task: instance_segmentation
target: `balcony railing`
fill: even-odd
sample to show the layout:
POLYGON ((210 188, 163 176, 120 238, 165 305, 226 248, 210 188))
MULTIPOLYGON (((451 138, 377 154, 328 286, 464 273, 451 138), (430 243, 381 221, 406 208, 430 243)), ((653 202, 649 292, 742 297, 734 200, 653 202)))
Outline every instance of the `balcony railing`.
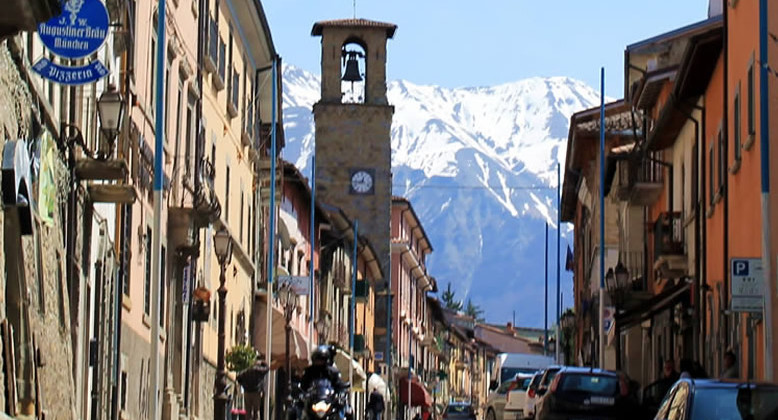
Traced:
POLYGON ((619 186, 618 195, 621 200, 630 202, 631 204, 643 206, 648 206, 654 203, 659 197, 663 191, 664 167, 661 163, 653 160, 643 160, 638 155, 619 162, 619 186))
POLYGON ((663 212, 658 218, 654 224, 654 254, 655 258, 668 255, 684 255, 683 230, 683 221, 681 212, 663 212))

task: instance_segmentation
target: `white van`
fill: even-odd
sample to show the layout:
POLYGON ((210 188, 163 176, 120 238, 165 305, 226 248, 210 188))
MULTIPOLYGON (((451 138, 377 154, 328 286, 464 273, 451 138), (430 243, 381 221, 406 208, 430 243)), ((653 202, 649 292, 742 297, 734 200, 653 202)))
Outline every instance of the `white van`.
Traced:
POLYGON ((503 383, 516 377, 517 374, 522 373, 530 375, 555 363, 554 357, 535 354, 513 353, 501 353, 496 356, 494 365, 491 374, 490 390, 495 390, 503 383))

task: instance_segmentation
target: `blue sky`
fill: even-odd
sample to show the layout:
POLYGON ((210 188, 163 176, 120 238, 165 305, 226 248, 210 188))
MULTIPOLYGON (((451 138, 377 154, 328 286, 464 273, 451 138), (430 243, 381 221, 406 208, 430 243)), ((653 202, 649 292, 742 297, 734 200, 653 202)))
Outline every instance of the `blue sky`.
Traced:
MULTIPOLYGON (((398 30, 389 46, 388 75, 390 79, 402 79, 421 84, 433 84, 447 87, 488 86, 535 76, 568 76, 598 87, 600 66, 606 67, 606 95, 615 98, 623 97, 623 52, 626 45, 707 18, 708 0, 467 0, 357 0, 357 17, 390 22, 398 24, 398 30)), ((263 5, 267 14, 276 48, 286 62, 319 74, 320 40, 309 35, 315 21, 353 17, 352 0, 263 0, 263 5)))

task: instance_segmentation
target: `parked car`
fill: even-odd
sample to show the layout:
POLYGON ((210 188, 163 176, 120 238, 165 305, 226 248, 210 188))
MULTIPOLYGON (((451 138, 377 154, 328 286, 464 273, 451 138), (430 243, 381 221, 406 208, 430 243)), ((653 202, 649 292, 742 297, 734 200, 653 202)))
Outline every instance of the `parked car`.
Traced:
POLYGON ((668 419, 689 420, 715 419, 724 420, 741 420, 746 419, 759 420, 778 419, 778 384, 748 383, 732 380, 697 379, 685 378, 678 381, 667 394, 654 418, 662 420, 668 419))
POLYGON ((541 399, 548 389, 556 374, 561 370, 563 366, 556 365, 550 366, 544 370, 539 383, 536 390, 537 397, 536 404, 541 399))
POLYGON ((487 401, 486 416, 486 420, 515 420, 524 418, 524 404, 526 396, 526 390, 532 377, 526 374, 517 374, 513 379, 505 381, 495 390, 489 393, 487 401))
POLYGON ((471 403, 467 402, 450 402, 444 411, 443 415, 443 419, 448 420, 476 420, 476 416, 475 411, 471 403))
POLYGON ((633 419, 639 408, 636 400, 629 392, 630 383, 627 377, 620 373, 606 370, 575 367, 564 367, 556 373, 550 386, 537 406, 536 419, 541 420, 556 420, 581 418, 602 420, 609 419, 633 419))
POLYGON ((526 418, 525 410, 526 406, 527 388, 528 388, 532 378, 532 374, 518 374, 512 384, 508 389, 505 406, 502 418, 504 420, 522 420, 526 418))
POLYGON ((538 398, 537 391, 545 371, 542 370, 535 373, 532 377, 526 391, 525 408, 526 417, 530 419, 534 418, 536 402, 538 398))

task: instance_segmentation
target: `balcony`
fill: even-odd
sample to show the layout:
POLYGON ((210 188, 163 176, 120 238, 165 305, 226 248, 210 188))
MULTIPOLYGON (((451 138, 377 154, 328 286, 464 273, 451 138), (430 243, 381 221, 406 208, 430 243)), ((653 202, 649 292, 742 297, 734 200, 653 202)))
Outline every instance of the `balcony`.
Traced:
POLYGON ((630 204, 638 206, 650 206, 658 199, 664 189, 663 180, 664 168, 661 163, 649 160, 642 160, 639 156, 634 156, 619 162, 619 173, 618 198, 623 201, 628 201, 630 204))
POLYGON ((687 259, 685 254, 683 232, 683 217, 681 212, 664 212, 659 216, 654 224, 653 231, 654 253, 654 270, 658 272, 661 277, 670 279, 685 276, 687 269, 687 259))
POLYGON ((188 250, 195 252, 198 245, 195 240, 195 234, 198 229, 205 227, 217 220, 220 215, 221 208, 213 186, 214 170, 209 160, 203 160, 200 170, 199 183, 195 183, 195 173, 187 164, 183 171, 177 167, 173 174, 172 197, 173 199, 169 208, 170 214, 168 225, 168 239, 171 246, 178 250, 188 250))

